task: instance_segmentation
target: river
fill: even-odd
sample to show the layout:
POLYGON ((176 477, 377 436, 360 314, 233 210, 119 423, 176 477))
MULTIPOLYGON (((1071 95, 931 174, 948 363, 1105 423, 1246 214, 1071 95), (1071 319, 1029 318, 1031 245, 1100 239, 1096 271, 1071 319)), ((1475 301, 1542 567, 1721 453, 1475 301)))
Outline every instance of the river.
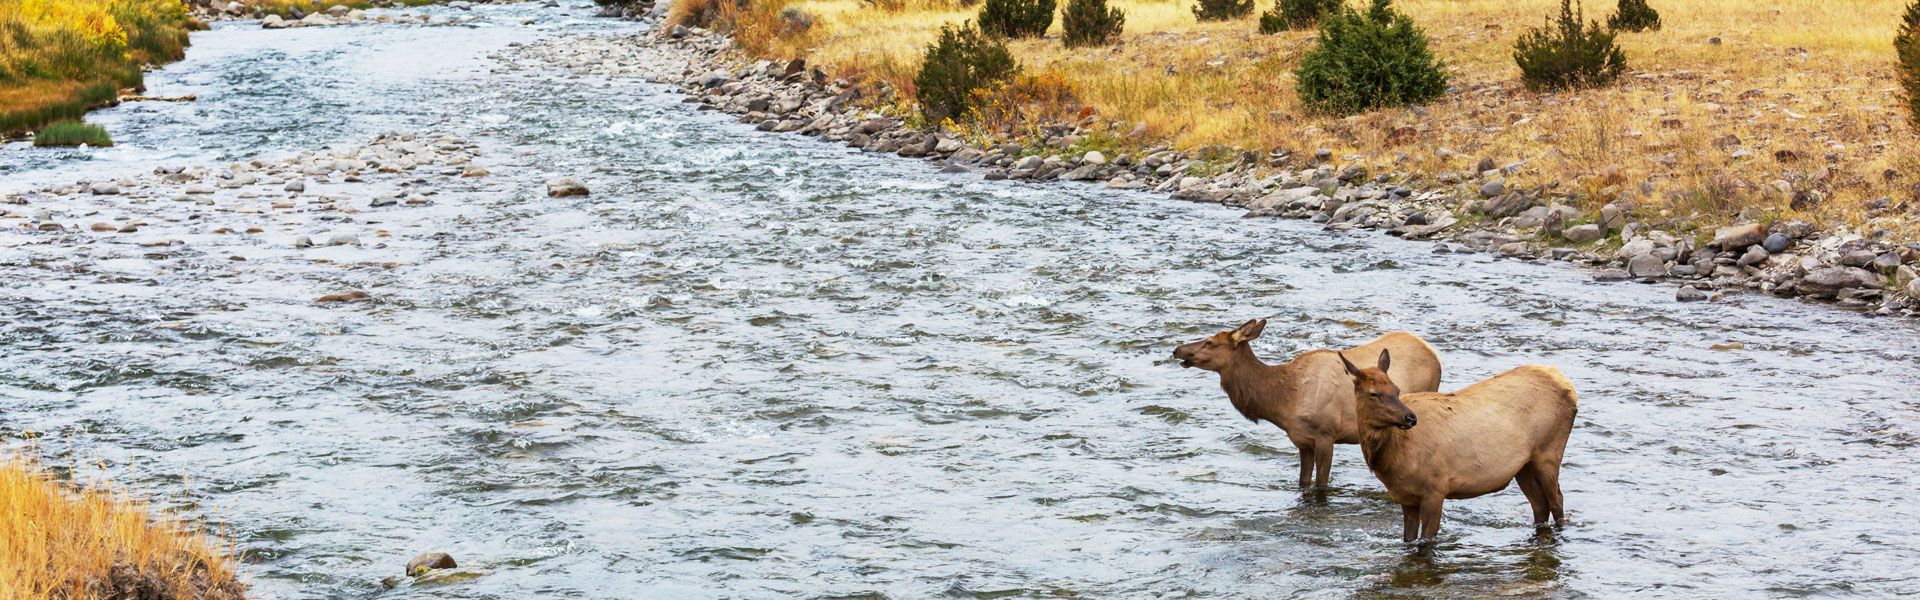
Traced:
POLYGON ((133 103, 93 114, 123 145, 87 151, 0 147, 0 194, 164 165, 227 163, 365 141, 384 130, 429 129, 472 139, 494 176, 381 218, 404 232, 385 246, 298 249, 261 243, 233 266, 214 256, 145 262, 54 251, 18 232, 0 234, 0 430, 49 432, 38 446, 54 463, 86 458, 229 534, 262 598, 314 598, 1524 597, 1885 597, 1920 592, 1920 507, 1910 501, 1920 469, 1920 326, 1748 293, 1712 303, 1675 304, 1671 287, 1595 282, 1576 268, 1453 254, 1372 233, 1329 233, 1307 222, 1240 218, 1239 210, 1079 185, 1003 183, 752 127, 684 103, 672 89, 636 81, 499 70, 491 55, 514 43, 642 26, 588 18, 591 3, 571 0, 558 9, 529 4, 476 7, 478 27, 367 26, 270 31, 229 23, 195 36, 189 59, 148 75, 151 96, 200 95, 195 103, 133 103), (1356 344, 1393 329, 1421 333, 1442 353, 1447 390, 1529 362, 1559 365, 1582 394, 1562 476, 1571 525, 1551 538, 1535 538, 1519 490, 1448 504, 1440 543, 1423 553, 1400 543, 1400 516, 1352 446, 1340 446, 1327 499, 1304 498, 1293 488, 1295 452, 1277 429, 1240 419, 1209 373, 1177 368, 1171 348, 1255 317, 1272 319, 1256 348, 1270 363, 1306 349, 1356 344), (384 591, 378 582, 424 551, 447 551, 483 577, 384 591), (593 196, 547 199, 539 182, 558 175, 586 179, 593 196), (337 307, 311 300, 342 289, 368 290, 381 302, 337 307), (340 268, 348 261, 396 263, 380 270, 340 268))

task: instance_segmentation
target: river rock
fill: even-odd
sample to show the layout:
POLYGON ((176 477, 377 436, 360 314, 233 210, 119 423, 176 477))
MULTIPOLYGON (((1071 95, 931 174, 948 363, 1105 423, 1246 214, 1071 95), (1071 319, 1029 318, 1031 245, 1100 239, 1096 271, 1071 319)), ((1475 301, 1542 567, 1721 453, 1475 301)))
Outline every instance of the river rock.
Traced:
POLYGON ((1633 257, 1628 262, 1627 269, 1629 276, 1636 278, 1647 277, 1655 277, 1663 275, 1665 271, 1664 264, 1659 258, 1647 252, 1633 257))
POLYGON ((1884 272, 1889 269, 1901 266, 1901 261, 1898 255, 1891 252, 1879 254, 1871 263, 1874 269, 1884 272))
POLYGON ((111 182, 93 183, 89 188, 90 193, 97 195, 116 195, 120 193, 119 187, 115 184, 111 182))
POLYGON ((554 197, 587 196, 590 192, 583 182, 575 178, 567 177, 548 180, 546 183, 548 195, 554 197))
POLYGON ((331 237, 328 242, 328 246, 353 245, 359 245, 360 241, 357 237, 349 234, 338 234, 331 237))
POLYGON ((1737 260, 1737 264, 1741 266, 1749 266, 1762 264, 1770 257, 1770 253, 1760 245, 1748 246, 1746 253, 1737 260))
POLYGON ((283 190, 290 193, 303 193, 306 188, 304 181, 295 179, 297 180, 288 181, 283 190))
POLYGON ((1615 252, 1615 259, 1618 260, 1630 259, 1637 256, 1650 254, 1656 247, 1655 241, 1647 239, 1639 239, 1627 243, 1615 252))
POLYGON ((1758 224, 1748 224, 1725 227, 1717 229, 1710 245, 1723 250, 1735 250, 1761 243, 1766 236, 1766 229, 1758 224))
POLYGON ((1709 295, 1701 291, 1690 285, 1681 287, 1676 296, 1676 300, 1680 302, 1694 302, 1707 300, 1709 295))
POLYGON ((1494 180, 1481 185, 1479 190, 1482 195, 1489 198, 1499 196, 1505 193, 1506 189, 1504 185, 1504 180, 1494 180))
POLYGON ((485 169, 478 166, 467 166, 462 171, 460 176, 464 178, 477 178, 490 176, 490 173, 485 169))
POLYGON ((1599 239, 1604 235, 1604 231, 1599 224, 1585 224, 1569 228, 1562 232, 1562 237, 1572 243, 1578 244, 1590 242, 1599 239))
POLYGON ((294 240, 292 246, 299 248, 313 247, 313 243, 310 237, 306 235, 299 235, 294 240))
MULTIPOLYGON (((320 297, 316 298, 315 302, 320 303, 357 302, 368 302, 372 300, 371 294, 358 290, 324 295, 320 297)), ((410 564, 409 568, 410 572, 412 568, 410 564)))
POLYGON ((1842 256, 1839 262, 1841 265, 1851 267, 1865 267, 1871 264, 1877 257, 1876 253, 1866 250, 1854 250, 1848 252, 1842 256))
POLYGON ((1777 254, 1785 251, 1791 243, 1791 239, 1785 233, 1775 232, 1767 236, 1761 244, 1761 247, 1770 253, 1777 254))
POLYGON ((1799 288, 1817 297, 1830 298, 1837 296, 1842 290, 1856 288, 1878 288, 1881 284, 1880 276, 1861 268, 1845 266, 1828 266, 1811 270, 1798 284, 1799 288))
POLYGON ((408 562, 405 573, 411 577, 434 569, 448 569, 457 568, 457 563, 448 553, 425 553, 417 556, 408 562))
POLYGON ((1085 163, 1095 165, 1105 165, 1108 161, 1104 154, 1098 151, 1088 151, 1082 158, 1085 163))

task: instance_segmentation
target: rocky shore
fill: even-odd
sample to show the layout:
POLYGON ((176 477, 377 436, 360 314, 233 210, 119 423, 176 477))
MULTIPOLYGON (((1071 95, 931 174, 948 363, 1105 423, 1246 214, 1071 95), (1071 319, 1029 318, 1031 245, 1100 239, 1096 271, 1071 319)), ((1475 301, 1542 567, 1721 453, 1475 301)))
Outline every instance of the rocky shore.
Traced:
MULTIPOLYGON (((1329 149, 1256 151, 1222 146, 1183 150, 1160 146, 1119 156, 1073 149, 1084 135, 1137 136, 1144 130, 1089 118, 1046 127, 1044 145, 977 147, 950 133, 918 129, 874 106, 889 106, 893 91, 883 88, 871 99, 845 79, 831 79, 802 61, 776 62, 743 58, 726 36, 704 30, 676 26, 625 37, 584 36, 514 47, 503 59, 534 69, 548 64, 578 73, 612 77, 639 77, 679 87, 700 109, 728 112, 766 132, 802 134, 863 149, 941 162, 947 171, 979 173, 984 179, 1034 182, 1065 181, 1166 193, 1178 199, 1247 208, 1247 216, 1308 219, 1334 231, 1370 229, 1405 238, 1434 240, 1436 253, 1487 252, 1519 260, 1567 262, 1591 268, 1594 279, 1677 285, 1676 301, 1712 301, 1739 290, 1830 301, 1871 314, 1912 316, 1920 312, 1920 244, 1896 243, 1840 227, 1822 228, 1805 221, 1749 221, 1703 233, 1676 216, 1642 220, 1626 200, 1609 203, 1592 215, 1574 207, 1572 185, 1510 189, 1507 178, 1528 168, 1525 162, 1502 164, 1492 158, 1458 157, 1471 168, 1419 180, 1404 173, 1374 172, 1351 156, 1335 156, 1329 149)), ((1616 172, 1603 174, 1602 188, 1634 185, 1616 172)))
MULTIPOLYGON (((379 23, 420 24, 442 25, 472 21, 478 18, 459 18, 411 13, 387 14, 370 14, 363 10, 343 5, 332 5, 324 10, 308 13, 296 7, 286 16, 266 13, 258 4, 244 0, 190 0, 189 7, 195 19, 205 22, 229 20, 258 20, 264 28, 273 29, 379 23)), ((525 0, 455 0, 441 5, 461 10, 469 10, 476 4, 484 4, 529 1, 525 0)), ((373 2, 374 7, 395 8, 409 8, 408 4, 394 0, 380 0, 373 2)), ((546 0, 550 6, 558 6, 553 0, 546 0)))

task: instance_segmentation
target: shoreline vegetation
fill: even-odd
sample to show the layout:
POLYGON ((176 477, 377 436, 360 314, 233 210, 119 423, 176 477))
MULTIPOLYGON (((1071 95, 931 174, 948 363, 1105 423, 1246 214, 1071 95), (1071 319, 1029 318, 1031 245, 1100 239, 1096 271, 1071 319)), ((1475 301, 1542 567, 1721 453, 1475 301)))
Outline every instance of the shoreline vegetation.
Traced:
POLYGON ((143 89, 143 68, 183 59, 191 32, 205 27, 188 16, 186 5, 179 0, 0 0, 0 137, 26 133, 57 121, 79 120, 88 110, 116 103, 122 91, 143 89))
POLYGON ((49 469, 23 456, 10 453, 0 457, 0 549, 0 600, 127 598, 166 600, 243 600, 247 587, 238 580, 232 551, 194 525, 169 518, 124 492, 75 487, 56 480, 49 469))

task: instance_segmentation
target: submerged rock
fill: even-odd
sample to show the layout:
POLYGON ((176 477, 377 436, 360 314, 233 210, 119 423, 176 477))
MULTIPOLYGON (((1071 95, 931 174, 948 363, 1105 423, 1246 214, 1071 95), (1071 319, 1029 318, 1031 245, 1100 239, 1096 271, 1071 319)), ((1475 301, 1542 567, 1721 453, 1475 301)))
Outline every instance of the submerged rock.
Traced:
POLYGON ((418 575, 434 569, 450 569, 458 566, 453 557, 446 553, 433 552, 421 554, 409 561, 406 567, 406 574, 410 576, 418 575))
POLYGON ((590 192, 583 182, 575 178, 566 177, 548 180, 546 183, 548 196, 553 197, 587 196, 590 192))

